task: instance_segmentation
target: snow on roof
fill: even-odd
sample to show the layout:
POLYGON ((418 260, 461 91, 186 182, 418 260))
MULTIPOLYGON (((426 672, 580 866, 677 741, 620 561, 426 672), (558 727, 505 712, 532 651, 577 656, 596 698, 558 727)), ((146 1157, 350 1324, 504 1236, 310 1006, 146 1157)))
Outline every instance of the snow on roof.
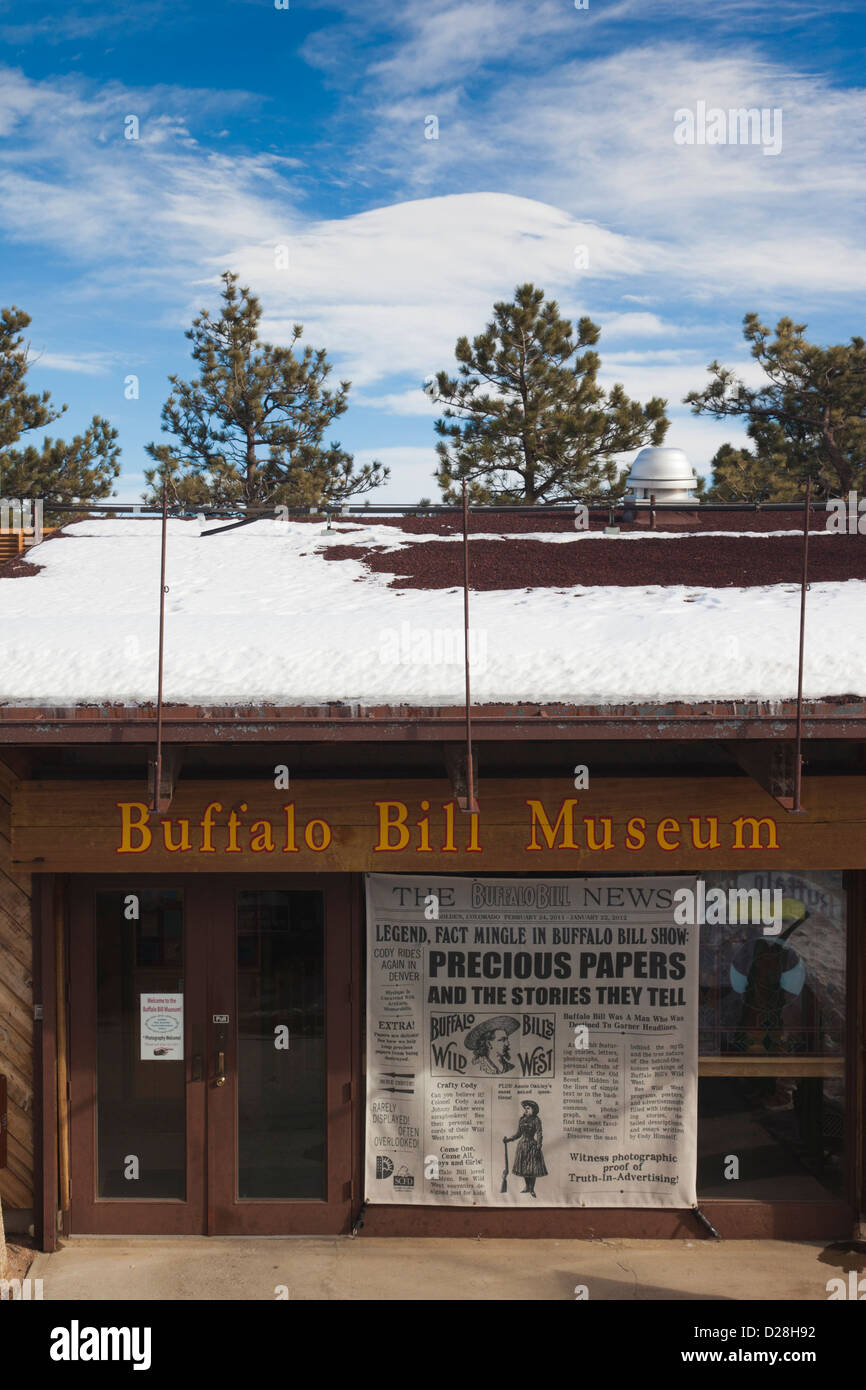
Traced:
MULTIPOLYGON (((169 703, 307 705, 339 701, 371 705, 453 705, 463 702, 463 621, 459 536, 352 518, 326 532, 324 522, 261 521, 214 536, 202 534, 226 523, 171 520, 168 527, 164 697, 169 703), (398 577, 423 556, 428 562, 421 588, 398 577), (444 586, 435 579, 447 549, 449 564, 444 586), (389 566, 380 573, 370 567, 384 555, 389 566)), ((745 538, 735 535, 601 537, 592 533, 546 534, 532 517, 520 538, 491 515, 470 545, 481 586, 471 597, 473 700, 479 704, 524 702, 606 705, 649 701, 778 700, 796 697, 799 594, 798 583, 666 583, 673 560, 698 542, 724 548, 745 538), (655 582, 593 584, 563 581, 553 557, 618 556, 623 567, 639 555, 657 555, 655 582), (484 545, 496 556, 493 588, 484 580, 484 545), (514 555, 513 573, 496 581, 514 555)), ((27 553, 28 564, 41 568, 14 578, 15 565, 0 573, 0 702, 10 705, 153 704, 156 686, 160 544, 158 519, 78 521, 27 553)), ((813 582, 808 596, 804 697, 866 694, 866 544, 856 538, 815 536, 814 558, 848 555, 841 578, 813 582)), ((746 543, 759 547, 797 546, 795 536, 752 535, 746 543)))

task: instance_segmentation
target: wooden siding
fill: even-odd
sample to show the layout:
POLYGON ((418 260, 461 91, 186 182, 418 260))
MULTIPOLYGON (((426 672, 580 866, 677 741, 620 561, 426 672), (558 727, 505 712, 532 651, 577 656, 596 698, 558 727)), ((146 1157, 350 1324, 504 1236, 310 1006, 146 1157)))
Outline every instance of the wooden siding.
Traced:
MULTIPOLYGON (((36 543, 32 530, 18 529, 0 530, 0 566, 21 556, 36 543)), ((54 533, 57 528, 53 527, 43 528, 42 534, 43 539, 54 533)))
POLYGON ((11 816, 18 780, 8 767, 0 760, 0 1070, 8 1080, 8 1166, 0 1170, 0 1196, 5 1207, 12 1209, 30 1209, 34 1203, 33 1060, 33 1027, 31 881, 29 874, 13 871, 11 863, 11 816))
POLYGON ((481 780, 476 849, 471 847, 471 821, 454 808, 448 782, 414 779, 386 782, 347 780, 293 780, 290 791, 275 791, 272 781, 180 781, 167 816, 148 818, 142 782, 22 782, 13 813, 13 861, 21 871, 123 874, 253 872, 527 872, 538 874, 777 868, 866 869, 866 776, 804 778, 804 814, 791 816, 749 778, 593 778, 590 790, 574 792, 567 759, 563 778, 481 780), (122 852, 122 804, 127 806, 130 852, 122 852), (573 819, 573 842, 558 819, 565 802, 573 819), (382 818, 399 816, 404 830, 383 834, 382 818), (756 827, 736 827, 742 817, 767 821, 756 844, 756 827), (202 822, 211 806, 212 848, 205 848, 202 822), (237 841, 230 845, 226 822, 234 810, 238 817, 237 841), (452 804, 452 846, 446 847, 445 805, 452 804), (717 848, 707 848, 710 816, 717 818, 717 848), (288 835, 286 804, 294 805, 294 835, 288 835), (543 807, 547 830, 533 820, 543 807), (272 824, 270 840, 264 840, 263 820, 272 824), (429 818, 429 840, 418 826, 429 818), (608 845, 601 821, 610 819, 608 845))

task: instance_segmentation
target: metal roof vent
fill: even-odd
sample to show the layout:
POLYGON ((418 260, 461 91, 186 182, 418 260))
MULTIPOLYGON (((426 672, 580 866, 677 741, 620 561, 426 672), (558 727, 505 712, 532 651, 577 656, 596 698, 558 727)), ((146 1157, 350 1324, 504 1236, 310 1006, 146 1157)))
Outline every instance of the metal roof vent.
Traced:
POLYGON ((626 500, 630 500, 639 505, 648 505, 653 494, 658 503, 672 502, 696 505, 697 500, 691 494, 697 483, 696 474, 684 451, 676 447, 658 446, 647 446, 640 450, 636 457, 626 481, 626 500))

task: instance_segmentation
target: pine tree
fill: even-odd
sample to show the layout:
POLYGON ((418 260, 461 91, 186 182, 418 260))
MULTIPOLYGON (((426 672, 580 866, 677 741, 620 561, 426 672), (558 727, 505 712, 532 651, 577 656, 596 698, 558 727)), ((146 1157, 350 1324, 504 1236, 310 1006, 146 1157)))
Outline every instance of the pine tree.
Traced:
POLYGON ((666 432, 665 401, 655 397, 644 406, 629 399, 619 383, 606 394, 597 381, 601 358, 591 348, 599 341, 600 329, 586 316, 579 321, 576 338, 571 323, 561 316, 556 302, 544 300, 544 291, 526 283, 516 288, 514 301, 495 303, 493 321, 470 343, 465 335, 456 342, 457 377, 438 372, 436 399, 445 405, 443 417, 436 422, 440 466, 436 476, 445 501, 457 501, 465 478, 473 501, 512 504, 531 504, 569 500, 608 500, 622 494, 626 470, 618 470, 614 456, 650 443, 660 445, 666 432))
POLYGON ((325 385, 332 369, 324 349, 295 351, 304 330, 295 323, 288 348, 260 342, 261 302, 245 287, 238 288, 238 276, 228 271, 223 274, 222 307, 217 319, 204 308, 186 333, 199 374, 191 383, 171 375, 172 390, 162 412, 163 429, 178 441, 173 444, 150 443, 146 450, 157 466, 145 472, 152 502, 161 497, 163 479, 168 479, 171 498, 190 505, 274 506, 314 506, 344 499, 382 485, 390 471, 375 461, 356 470, 351 456, 336 443, 323 444, 323 435, 334 419, 345 412, 350 383, 343 380, 335 391, 325 385))
POLYGON ((698 494, 702 501, 710 503, 747 503, 801 501, 805 493, 805 481, 789 468, 786 453, 782 450, 760 454, 746 448, 738 449, 726 443, 719 448, 711 461, 711 480, 708 485, 703 477, 699 481, 698 494))
POLYGON ((775 334, 752 313, 744 317, 744 336, 751 345, 751 354, 764 370, 767 379, 759 388, 750 388, 715 360, 708 366, 713 377, 703 390, 690 392, 685 398, 695 414, 708 413, 716 418, 737 417, 748 420, 748 433, 755 445, 753 458, 765 474, 771 489, 771 500, 789 500, 791 482, 799 498, 806 478, 811 475, 817 495, 846 495, 849 490, 866 488, 866 339, 853 336, 849 343, 822 348, 805 340, 806 326, 785 317, 778 321, 775 334))
POLYGON ((70 442, 46 437, 40 446, 13 447, 23 435, 51 424, 65 412, 67 406, 54 407, 49 392, 33 393, 27 390, 27 373, 31 364, 29 346, 23 335, 31 321, 28 315, 14 306, 0 311, 0 495, 9 499, 42 499, 46 521, 51 518, 51 504, 88 501, 108 496, 120 471, 117 432, 104 418, 95 416, 83 435, 76 435, 70 442))

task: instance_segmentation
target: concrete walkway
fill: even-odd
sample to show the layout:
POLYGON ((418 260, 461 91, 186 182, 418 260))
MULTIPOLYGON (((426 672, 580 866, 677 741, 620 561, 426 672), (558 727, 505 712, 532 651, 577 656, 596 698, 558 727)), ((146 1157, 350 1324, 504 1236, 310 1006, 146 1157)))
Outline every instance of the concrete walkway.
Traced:
POLYGON ((31 1279, 42 1279, 44 1300, 272 1300, 280 1296, 292 1300, 574 1300, 576 1286, 585 1285, 591 1300, 827 1300, 827 1281, 853 1268, 866 1272, 866 1255, 845 1253, 818 1243, 759 1241, 513 1240, 340 1238, 181 1238, 77 1237, 51 1255, 40 1254, 29 1271, 31 1279))

